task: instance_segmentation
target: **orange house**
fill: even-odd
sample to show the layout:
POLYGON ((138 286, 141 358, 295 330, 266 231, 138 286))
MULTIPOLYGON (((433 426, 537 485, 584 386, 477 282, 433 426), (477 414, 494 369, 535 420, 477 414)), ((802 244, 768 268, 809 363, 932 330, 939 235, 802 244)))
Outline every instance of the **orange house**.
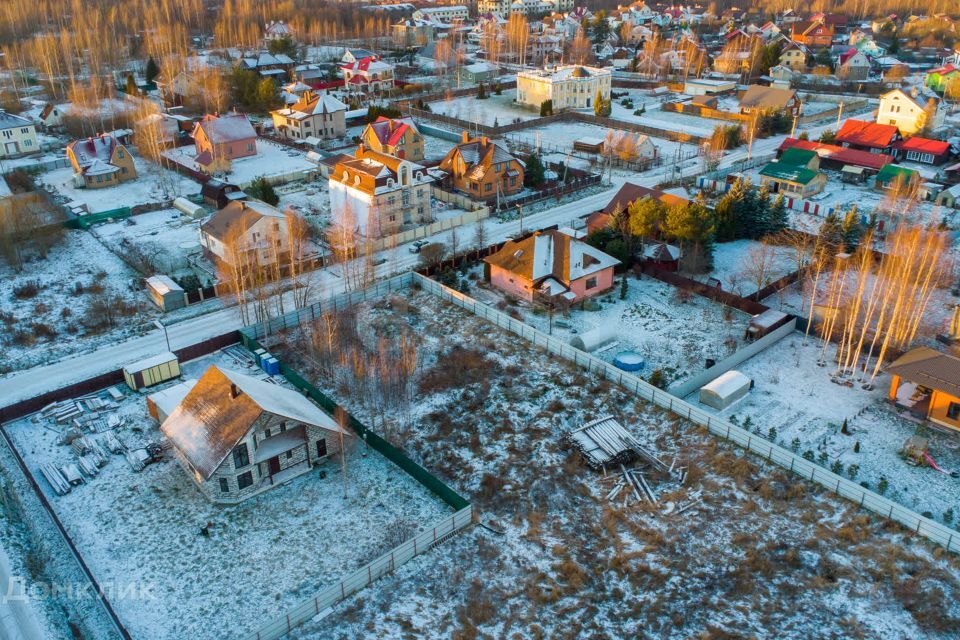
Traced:
POLYGON ((487 201, 517 193, 523 188, 524 174, 524 164, 504 147, 486 137, 470 139, 468 131, 463 131, 462 142, 450 150, 437 168, 447 173, 446 181, 450 186, 467 194, 473 199, 487 201))
POLYGON ((392 119, 381 116, 366 126, 361 135, 362 142, 368 149, 415 162, 424 161, 424 139, 411 118, 392 119))
POLYGON ((918 347, 907 352, 887 367, 886 371, 892 375, 892 379, 888 397, 895 404, 936 424, 960 431, 960 359, 927 347, 918 347))
POLYGON ((489 279, 492 285, 520 299, 544 301, 549 303, 562 302, 570 304, 604 292, 613 287, 614 268, 620 261, 585 243, 557 230, 536 233, 520 241, 509 241, 496 253, 484 259, 489 268, 489 279))
POLYGON ((791 39, 795 42, 811 47, 818 48, 830 47, 833 41, 835 30, 833 25, 824 23, 821 19, 815 21, 795 23, 792 28, 791 35, 791 39))

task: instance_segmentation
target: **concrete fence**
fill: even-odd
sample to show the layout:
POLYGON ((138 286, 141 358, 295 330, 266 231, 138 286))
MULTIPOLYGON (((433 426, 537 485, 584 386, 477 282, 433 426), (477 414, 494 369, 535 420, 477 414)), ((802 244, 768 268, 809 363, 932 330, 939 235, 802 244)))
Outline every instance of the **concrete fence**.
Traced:
POLYGON ((633 375, 485 305, 465 295, 418 274, 413 276, 424 290, 526 339, 549 353, 557 355, 605 379, 620 385, 640 398, 703 427, 713 434, 729 441, 804 479, 811 481, 867 510, 899 523, 904 527, 951 551, 960 551, 960 532, 927 518, 896 502, 801 457, 782 447, 703 410, 633 375))

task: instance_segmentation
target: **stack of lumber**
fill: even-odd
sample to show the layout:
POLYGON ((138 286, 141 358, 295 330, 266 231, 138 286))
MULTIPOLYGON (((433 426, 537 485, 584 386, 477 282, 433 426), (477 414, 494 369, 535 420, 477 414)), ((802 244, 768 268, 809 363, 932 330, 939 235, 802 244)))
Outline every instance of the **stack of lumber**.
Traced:
POLYGON ((58 495, 65 495, 71 491, 71 487, 58 468, 52 464, 46 464, 40 467, 41 473, 50 485, 54 492, 58 495))
POLYGON ((669 474, 668 466, 647 449, 628 431, 611 416, 606 416, 590 422, 566 435, 566 439, 581 455, 590 467, 595 470, 618 464, 627 464, 638 457, 651 466, 659 473, 669 474))
POLYGON ((122 454, 126 452, 126 447, 112 431, 107 431, 100 440, 100 444, 106 447, 111 453, 118 454, 122 454))

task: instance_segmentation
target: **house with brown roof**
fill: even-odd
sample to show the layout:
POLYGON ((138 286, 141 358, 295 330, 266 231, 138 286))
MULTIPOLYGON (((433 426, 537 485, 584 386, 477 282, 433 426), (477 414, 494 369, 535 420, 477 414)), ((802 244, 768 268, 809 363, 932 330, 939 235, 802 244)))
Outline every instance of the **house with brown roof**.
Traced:
POLYGON ((799 43, 792 41, 786 41, 781 51, 779 59, 779 64, 795 72, 803 72, 807 69, 808 52, 805 46, 799 43))
POLYGON ((604 208, 589 215, 586 220, 588 233, 604 229, 609 226, 614 216, 618 213, 626 211, 634 202, 652 197, 668 207, 690 204, 690 200, 676 195, 630 183, 624 183, 615 195, 604 208))
POLYGON ((886 367, 886 372, 892 375, 888 397, 895 405, 932 422, 956 430, 960 430, 960 359, 927 347, 915 347, 886 367))
POLYGON ((204 172, 210 174, 229 171, 232 161, 236 159, 256 155, 256 132, 248 119, 245 115, 233 113, 222 116, 214 115, 207 115, 200 121, 195 124, 192 135, 195 142, 196 155, 195 162, 204 172))
POLYGON ((287 482, 324 463, 339 452, 341 440, 349 436, 333 419, 296 390, 239 372, 213 365, 204 373, 160 426, 160 431, 170 440, 176 459, 205 496, 215 504, 235 504, 287 482))
POLYGON ((791 28, 791 40, 810 47, 821 48, 830 47, 832 43, 835 32, 834 26, 826 23, 822 19, 818 20, 794 23, 791 28))
POLYGON ((361 135, 362 142, 368 149, 415 162, 423 162, 425 155, 423 138, 414 122, 411 118, 392 119, 381 116, 365 127, 361 135))
POLYGON ((263 202, 245 199, 232 201, 214 213, 200 228, 200 243, 208 257, 215 261, 231 265, 244 264, 258 264, 262 266, 287 263, 290 250, 290 226, 287 214, 263 202))
POLYGON ((835 137, 836 143, 842 147, 862 150, 874 153, 881 153, 888 154, 896 142, 903 139, 896 125, 880 124, 848 118, 843 124, 835 137))
POLYGON ((471 139, 468 132, 463 130, 461 143, 452 148, 437 167, 446 173, 445 183, 477 200, 490 201, 517 193, 523 188, 525 165, 505 147, 485 136, 471 139))
POLYGON ((137 173, 134 161, 129 151, 113 135, 101 134, 100 136, 77 140, 68 144, 66 151, 77 180, 82 180, 84 187, 91 189, 103 188, 136 179, 137 173))
POLYGON ((373 238, 391 235, 412 227, 432 222, 431 201, 433 177, 424 166, 411 161, 368 149, 361 143, 352 157, 348 156, 337 163, 328 180, 330 203, 334 218, 333 224, 349 237, 356 235, 373 238))
POLYGON ((739 100, 740 112, 744 114, 760 114, 778 112, 786 112, 793 116, 800 114, 802 104, 795 91, 791 89, 783 89, 770 86, 758 85, 750 85, 746 91, 742 94, 739 100))
POLYGON ((489 280, 492 285, 518 298, 553 303, 571 304, 609 290, 613 285, 614 268, 620 261, 587 244, 561 231, 553 230, 538 232, 520 241, 508 241, 498 252, 484 259, 488 267, 489 280))
POLYGON ((271 112, 275 130, 279 136, 287 139, 304 140, 309 138, 326 139, 343 138, 346 134, 345 114, 348 107, 332 95, 310 91, 305 91, 297 102, 286 108, 271 112))

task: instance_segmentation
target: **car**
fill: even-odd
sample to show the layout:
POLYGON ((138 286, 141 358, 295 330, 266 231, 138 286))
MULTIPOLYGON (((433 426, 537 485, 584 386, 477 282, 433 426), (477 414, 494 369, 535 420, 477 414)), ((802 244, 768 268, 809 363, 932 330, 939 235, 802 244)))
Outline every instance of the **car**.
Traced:
POLYGON ((426 245, 430 243, 426 240, 418 240, 413 242, 409 248, 411 253, 420 253, 421 249, 426 245))

